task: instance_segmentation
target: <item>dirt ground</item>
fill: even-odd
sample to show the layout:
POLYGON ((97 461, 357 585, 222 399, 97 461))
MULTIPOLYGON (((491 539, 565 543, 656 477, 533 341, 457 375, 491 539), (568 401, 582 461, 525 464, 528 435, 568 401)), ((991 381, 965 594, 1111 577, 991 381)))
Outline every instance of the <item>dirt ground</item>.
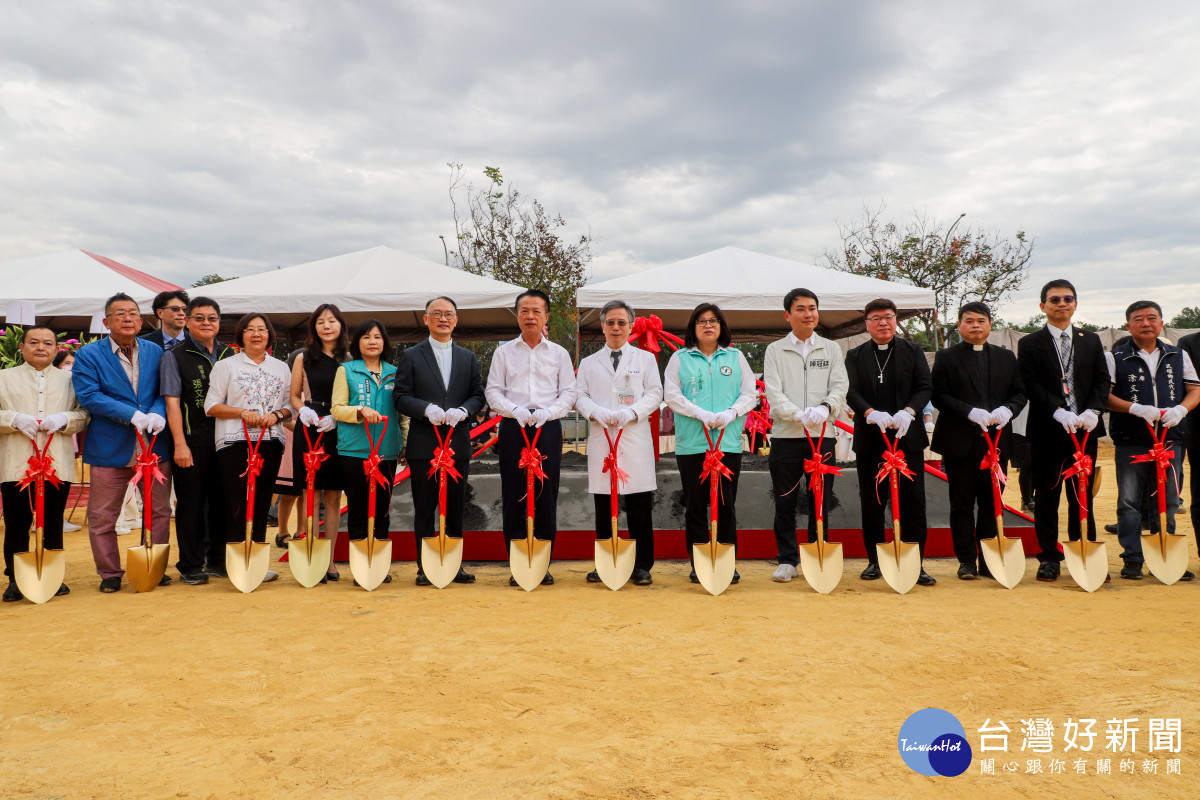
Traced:
MULTIPOLYGON (((1120 580, 1117 538, 1104 534, 1114 582, 1089 596, 1065 574, 1056 584, 1036 583, 1031 560, 1023 583, 1009 591, 991 581, 959 582, 953 559, 926 562, 939 585, 898 596, 883 583, 858 580, 863 561, 848 561, 841 585, 829 596, 816 595, 804 581, 772 583, 773 562, 741 562, 742 582, 716 599, 688 582, 686 562, 658 563, 653 586, 612 591, 584 580, 588 562, 559 562, 551 568, 558 583, 529 593, 507 586, 505 565, 477 565, 477 585, 418 589, 411 562, 394 566, 395 582, 367 594, 348 580, 304 591, 281 564, 282 579, 244 596, 223 580, 197 587, 176 584, 145 594, 100 595, 85 531, 66 534, 69 594, 40 607, 24 601, 0 606, 0 798, 685 798, 1030 797, 1191 797, 1200 785, 1200 685, 1195 679, 1200 581, 1166 587, 1154 579, 1120 580), (897 752, 897 733, 908 715, 927 707, 945 708, 962 722, 973 749, 986 719, 1010 727, 1008 753, 977 753, 960 778, 925 777, 907 769, 897 752), (1074 774, 1074 753, 1063 752, 1062 723, 1069 718, 1095 718, 1098 734, 1082 775, 1074 774), (1138 718, 1134 774, 1120 773, 1121 754, 1105 751, 1105 722, 1138 718), (1147 754, 1149 719, 1180 718, 1183 752, 1147 754), (1021 752, 1021 719, 1048 718, 1056 725, 1052 754, 1021 752), (980 755, 996 757, 996 775, 981 774, 980 755), (1100 757, 1112 757, 1112 775, 1096 775, 1100 757), (1051 758, 1066 760, 1068 774, 1051 774, 1051 758), (1031 758, 1041 758, 1044 774, 1025 774, 1031 758), (1180 758, 1180 775, 1167 775, 1168 758, 1180 758), (1142 772, 1150 758, 1157 758, 1157 775, 1142 772)), ((1115 481, 1108 447, 1097 522, 1115 521, 1115 481)), ((1181 513, 1179 522, 1197 564, 1191 525, 1181 513)))

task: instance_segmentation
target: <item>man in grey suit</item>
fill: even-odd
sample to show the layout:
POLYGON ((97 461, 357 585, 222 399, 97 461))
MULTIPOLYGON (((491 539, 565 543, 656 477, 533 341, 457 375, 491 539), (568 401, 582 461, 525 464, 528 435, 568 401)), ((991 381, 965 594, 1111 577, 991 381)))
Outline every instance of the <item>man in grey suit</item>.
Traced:
MULTIPOLYGON (((438 442, 434 426, 453 426, 449 441, 454 453, 454 464, 462 478, 447 481, 446 534, 458 538, 463 536, 462 523, 470 461, 470 430, 474 416, 487 404, 479 364, 476 355, 452 342, 452 334, 457 322, 457 306, 450 297, 439 297, 427 302, 424 320, 430 334, 426 340, 402 352, 397 365, 394 399, 396 411, 411 418, 405 452, 410 468, 410 481, 415 512, 414 529, 417 538, 418 586, 432 585, 422 569, 420 539, 437 535, 438 501, 438 479, 427 476, 438 442)), ((454 582, 471 584, 476 578, 461 568, 454 582)))

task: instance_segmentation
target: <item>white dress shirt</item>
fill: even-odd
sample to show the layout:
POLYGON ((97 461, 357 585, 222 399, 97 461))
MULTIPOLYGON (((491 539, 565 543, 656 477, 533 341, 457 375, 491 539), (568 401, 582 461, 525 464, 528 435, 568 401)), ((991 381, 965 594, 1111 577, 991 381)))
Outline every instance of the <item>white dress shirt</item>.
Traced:
POLYGON ((443 379, 444 385, 447 389, 449 388, 452 364, 453 346, 452 340, 445 343, 440 342, 431 336, 428 340, 443 379))
POLYGON ((810 353, 815 340, 813 334, 810 334, 808 338, 802 341, 796 336, 794 332, 790 332, 787 337, 794 348, 806 361, 810 353))
POLYGON ((489 406, 500 415, 511 417, 516 407, 547 409, 550 419, 557 419, 565 415, 574 407, 577 396, 576 382, 571 359, 565 349, 543 337, 535 347, 529 347, 521 337, 499 346, 493 355, 485 393, 489 406))

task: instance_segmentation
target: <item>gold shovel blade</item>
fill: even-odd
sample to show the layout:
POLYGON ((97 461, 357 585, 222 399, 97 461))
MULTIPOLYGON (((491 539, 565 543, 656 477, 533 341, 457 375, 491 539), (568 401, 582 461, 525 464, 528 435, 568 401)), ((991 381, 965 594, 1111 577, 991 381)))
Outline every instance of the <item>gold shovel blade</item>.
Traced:
POLYGON ((843 572, 843 555, 841 543, 825 542, 813 542, 799 545, 799 554, 802 574, 814 591, 823 594, 829 594, 839 585, 843 572))
POLYGON ((147 545, 127 548, 126 578, 138 593, 152 592, 162 579, 168 564, 170 548, 170 544, 145 544, 147 545))
POLYGON ((599 539, 594 542, 594 556, 596 569, 604 585, 614 591, 619 590, 630 578, 636 562, 636 545, 633 540, 618 538, 599 539))
POLYGON ((381 585, 389 573, 392 561, 392 544, 390 540, 373 540, 369 535, 366 539, 349 541, 349 562, 353 577, 361 587, 368 591, 373 591, 381 585))
POLYGON ((715 556, 713 553, 714 545, 709 543, 691 545, 692 549, 694 568, 700 583, 711 595, 716 596, 722 593, 731 584, 736 564, 735 547, 730 544, 715 543, 715 556))
POLYGON ((328 569, 332 544, 331 540, 307 537, 302 540, 291 539, 288 543, 288 564, 293 576, 299 584, 306 588, 311 588, 319 584, 325 576, 328 569))
POLYGON ((54 597, 62 584, 65 576, 65 557, 62 550, 42 550, 42 564, 39 572, 36 552, 14 553, 13 568, 14 578, 18 587, 25 598, 36 604, 42 604, 54 597))
POLYGON ((876 545, 877 560, 882 577, 891 588, 898 593, 905 594, 913 588, 920 575, 921 565, 920 546, 915 542, 894 541, 876 545))
POLYGON ((509 550, 510 569, 519 586, 529 593, 539 586, 547 572, 551 557, 552 542, 545 540, 527 538, 511 540, 509 550))
POLYGON ((264 581, 270 562, 270 546, 264 542, 238 542, 226 544, 226 569, 230 582, 243 593, 251 593, 264 581), (249 557, 247 560, 247 548, 249 548, 249 557))
POLYGON ((1103 468, 1101 464, 1094 467, 1089 488, 1091 496, 1094 497, 1098 494, 1103 476, 1103 468))
POLYGON ((439 535, 420 539, 422 569, 425 575, 436 588, 444 588, 450 584, 458 573, 461 566, 463 550, 463 539, 439 535))
POLYGON ((1094 592, 1104 584, 1109 572, 1109 566, 1104 542, 1078 541, 1063 543, 1064 560, 1071 576, 1080 587, 1089 593, 1094 592))
POLYGON ((1180 534, 1163 533, 1161 537, 1157 533, 1141 534, 1142 552, 1146 567, 1155 578, 1168 586, 1179 580, 1187 569, 1188 557, 1187 538, 1180 534))
POLYGON ((1007 537, 1002 534, 996 537, 980 540, 980 547, 984 560, 994 579, 1004 587, 1010 589, 1016 586, 1021 580, 1025 572, 1026 560, 1021 539, 1013 537, 1007 537))

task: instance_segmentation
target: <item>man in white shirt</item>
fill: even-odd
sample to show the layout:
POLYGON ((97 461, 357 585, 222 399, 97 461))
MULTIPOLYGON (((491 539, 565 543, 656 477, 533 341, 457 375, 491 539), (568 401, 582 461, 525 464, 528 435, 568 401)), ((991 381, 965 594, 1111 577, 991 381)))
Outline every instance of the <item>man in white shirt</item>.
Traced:
MULTIPOLYGON (((523 426, 531 442, 537 434, 537 448, 545 457, 542 466, 547 476, 545 481, 535 481, 535 511, 534 532, 535 538, 553 541, 557 527, 556 510, 562 449, 562 428, 558 420, 574 407, 577 394, 575 377, 570 357, 565 349, 546 338, 543 333, 549 317, 549 297, 539 289, 528 289, 517 297, 515 308, 521 336, 503 344, 493 354, 485 395, 490 407, 504 418, 499 425, 497 449, 501 472, 504 531, 507 540, 524 538, 526 534, 526 476, 518 461, 525 444, 523 426)), ((553 579, 548 571, 542 584, 553 584, 553 579)), ((510 585, 517 585, 515 579, 510 579, 510 585)))

